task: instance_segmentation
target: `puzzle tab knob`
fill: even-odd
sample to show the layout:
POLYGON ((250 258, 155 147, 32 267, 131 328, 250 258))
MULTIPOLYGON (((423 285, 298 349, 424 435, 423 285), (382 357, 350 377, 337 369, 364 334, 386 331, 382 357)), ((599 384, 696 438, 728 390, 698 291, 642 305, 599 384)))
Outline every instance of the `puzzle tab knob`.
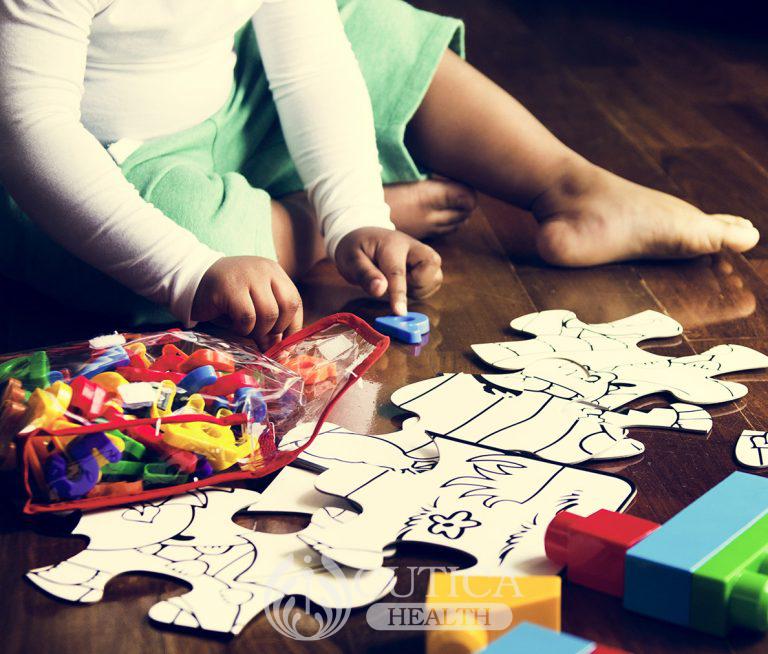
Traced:
POLYGON ((735 625, 758 631, 768 631, 768 551, 765 552, 761 565, 757 571, 745 571, 739 578, 733 588, 728 605, 731 622, 735 625))

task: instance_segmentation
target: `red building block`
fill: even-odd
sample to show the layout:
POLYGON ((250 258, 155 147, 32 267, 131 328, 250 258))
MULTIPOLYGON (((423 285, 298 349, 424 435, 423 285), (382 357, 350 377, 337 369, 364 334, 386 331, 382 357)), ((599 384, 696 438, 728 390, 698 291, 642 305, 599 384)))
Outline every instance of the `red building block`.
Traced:
POLYGON ((249 373, 245 371, 241 371, 234 373, 225 375, 221 377, 214 383, 200 389, 198 392, 204 395, 221 396, 227 396, 233 394, 237 389, 245 387, 259 387, 259 382, 249 373))
POLYGON ((106 403, 109 398, 109 393, 101 386, 83 376, 77 376, 70 383, 72 390, 72 397, 69 406, 70 409, 74 408, 78 409, 83 416, 91 420, 103 415, 106 408, 106 403))
POLYGON ((567 566, 567 578, 575 583, 622 598, 624 591, 624 571, 627 550, 658 528, 659 524, 633 516, 605 510, 600 510, 587 517, 582 517, 566 511, 558 514, 549 525, 545 537, 545 550, 549 559, 561 565, 567 566))

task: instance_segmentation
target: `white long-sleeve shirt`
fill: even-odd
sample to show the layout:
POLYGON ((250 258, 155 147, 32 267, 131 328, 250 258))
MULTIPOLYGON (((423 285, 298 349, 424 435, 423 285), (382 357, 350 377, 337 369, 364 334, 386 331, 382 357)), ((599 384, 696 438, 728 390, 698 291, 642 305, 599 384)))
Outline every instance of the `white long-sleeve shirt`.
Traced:
POLYGON ((344 33, 335 0, 84 0, 0 0, 0 181, 28 215, 56 241, 88 263, 142 295, 169 308, 180 319, 188 324, 195 291, 205 271, 221 256, 140 197, 105 149, 105 145, 125 139, 140 141, 190 128, 216 112, 228 98, 233 81, 233 36, 251 16, 288 148, 316 211, 331 257, 343 236, 364 225, 393 228, 383 196, 370 101, 360 70, 344 33))

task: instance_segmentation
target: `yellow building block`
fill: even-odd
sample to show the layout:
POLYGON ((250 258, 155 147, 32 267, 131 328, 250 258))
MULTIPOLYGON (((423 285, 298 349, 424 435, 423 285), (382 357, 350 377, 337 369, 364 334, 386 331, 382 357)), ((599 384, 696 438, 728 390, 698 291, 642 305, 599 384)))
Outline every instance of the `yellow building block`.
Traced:
POLYGON ((462 622, 460 627, 433 629, 426 632, 427 654, 474 654, 522 622, 530 622, 559 631, 561 627, 561 578, 556 576, 505 577, 475 576, 437 572, 432 574, 426 602, 428 612, 433 609, 438 612, 452 608, 456 610, 464 606, 472 610, 461 610, 462 622))

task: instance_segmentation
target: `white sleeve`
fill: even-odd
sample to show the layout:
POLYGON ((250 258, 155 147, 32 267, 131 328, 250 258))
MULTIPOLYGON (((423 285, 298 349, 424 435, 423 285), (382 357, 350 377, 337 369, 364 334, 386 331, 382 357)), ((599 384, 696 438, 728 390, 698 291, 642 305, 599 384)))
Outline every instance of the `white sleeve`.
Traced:
POLYGON ((80 116, 89 33, 93 16, 109 2, 105 0, 0 0, 0 180, 29 217, 56 241, 81 259, 151 300, 169 307, 176 317, 188 324, 195 291, 204 273, 221 255, 199 242, 197 238, 140 197, 99 142, 81 125, 80 116))
POLYGON ((256 13, 253 20, 264 65, 289 151, 318 217, 329 255, 333 258, 338 243, 350 232, 365 225, 394 229, 383 193, 370 98, 358 64, 344 31, 335 0, 267 0, 256 13))

